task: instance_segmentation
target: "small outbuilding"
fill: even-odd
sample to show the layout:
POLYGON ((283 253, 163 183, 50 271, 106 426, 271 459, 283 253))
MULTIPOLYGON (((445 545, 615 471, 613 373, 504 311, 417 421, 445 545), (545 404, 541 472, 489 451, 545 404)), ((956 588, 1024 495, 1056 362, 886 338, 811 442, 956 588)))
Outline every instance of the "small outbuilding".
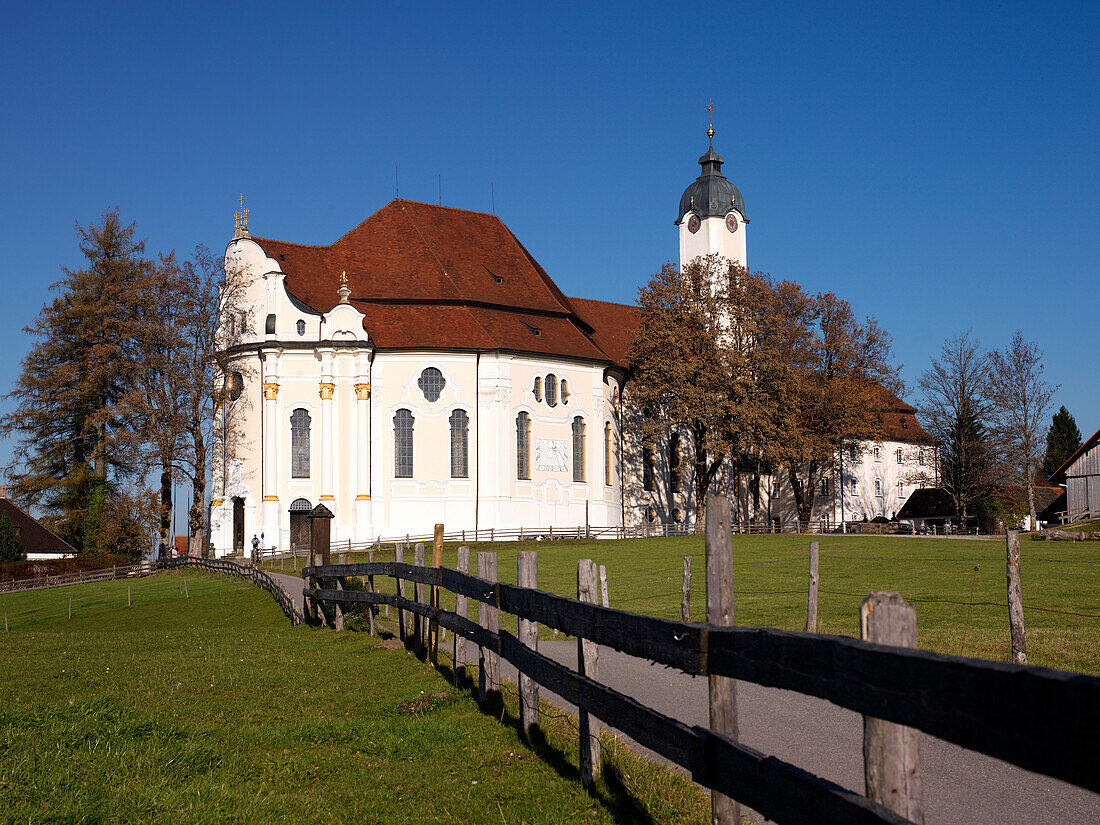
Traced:
POLYGON ((1051 483, 1066 487, 1066 507, 1067 521, 1071 522, 1091 518, 1100 518, 1100 429, 1079 447, 1050 478, 1051 483))

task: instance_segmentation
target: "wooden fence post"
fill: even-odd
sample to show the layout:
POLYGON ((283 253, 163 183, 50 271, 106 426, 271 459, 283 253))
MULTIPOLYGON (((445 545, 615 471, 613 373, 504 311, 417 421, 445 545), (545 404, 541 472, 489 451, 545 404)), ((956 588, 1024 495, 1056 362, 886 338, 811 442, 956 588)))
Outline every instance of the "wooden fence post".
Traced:
MULTIPOLYGON (((408 638, 406 620, 407 614, 399 604, 397 611, 399 638, 402 642, 406 642, 408 638)), ((395 545, 395 561, 402 564, 404 560, 404 544, 398 541, 395 545)), ((396 584, 397 596, 403 600, 405 596, 405 584, 400 575, 396 575, 396 584)))
MULTIPOLYGON (((342 602, 335 602, 335 614, 334 629, 340 631, 344 630, 344 611, 342 602)), ((336 590, 341 591, 345 590, 343 577, 336 577, 335 581, 336 585, 336 590)))
MULTIPOLYGON (((498 653, 491 649, 479 646, 479 663, 480 667, 478 696, 480 704, 485 708, 495 704, 499 691, 500 685, 498 653)), ((493 582, 497 582, 497 556, 495 552, 479 552, 477 556, 477 577, 493 582)), ((479 625, 495 633, 499 630, 499 609, 494 605, 478 602, 479 625)))
POLYGON ((599 565, 599 577, 602 606, 608 609, 609 605, 608 592, 606 568, 605 565, 599 565))
MULTIPOLYGON (((869 716, 864 716, 865 791, 868 798, 920 825, 924 822, 921 791, 919 730, 869 716)), ((860 606, 861 639, 869 642, 900 647, 915 647, 917 638, 915 609, 896 592, 877 591, 868 595, 860 606)))
POLYGON ((691 571, 692 556, 683 556, 683 567, 681 613, 682 621, 687 622, 691 622, 690 611, 690 597, 691 571))
MULTIPOLYGON (((579 707, 580 765, 581 782, 586 786, 591 786, 601 771, 600 739, 597 731, 592 730, 592 721, 586 709, 579 707)), ((578 561, 577 583, 579 601, 598 604, 598 593, 597 570, 595 561, 588 559, 578 561)), ((598 644, 578 637, 578 673, 594 680, 598 678, 598 644)))
MULTIPOLYGON (((520 672, 519 681, 522 726, 525 733, 529 738, 539 723, 539 690, 538 683, 520 672)), ((518 551, 518 587, 537 589, 537 551, 518 551)), ((537 651, 538 645, 538 626, 536 622, 520 618, 519 623, 519 642, 537 651)))
MULTIPOLYGON (((705 519, 706 586, 707 623, 719 626, 733 626, 735 622, 732 562, 731 508, 728 498, 708 495, 705 519)), ((736 691, 736 682, 729 677, 708 675, 710 730, 735 740, 739 739, 736 691)), ((712 789, 712 822, 716 825, 741 825, 739 803, 712 789)))
MULTIPOLYGON (((422 658, 425 656, 425 625, 424 618, 419 612, 412 615, 413 626, 414 648, 417 655, 422 658)), ((417 542, 414 549, 414 564, 422 569, 425 565, 425 550, 423 542, 417 542)), ((421 582, 414 582, 414 600, 419 605, 425 604, 425 585, 421 582)))
MULTIPOLYGON (((466 678, 466 640, 461 634, 456 632, 453 639, 454 649, 454 681, 456 686, 462 686, 466 678)), ((469 572, 469 547, 462 546, 458 550, 457 567, 458 572, 466 574, 469 572)), ((456 598, 456 614, 464 618, 468 618, 468 597, 459 594, 456 598)))
MULTIPOLYGON (((439 626, 438 613, 430 619, 429 632, 429 654, 430 662, 435 666, 438 662, 439 626)), ((444 524, 435 524, 434 529, 432 567, 438 570, 442 565, 444 524)), ((441 593, 439 585, 432 585, 431 592, 431 607, 437 612, 440 608, 441 593)))
POLYGON ((819 570, 819 546, 817 541, 811 541, 810 546, 810 559, 807 614, 806 631, 812 633, 817 632, 818 594, 819 570))
POLYGON ((1017 664, 1027 664, 1026 643, 1026 636, 1022 604, 1020 569, 1020 555, 1019 534, 1018 530, 1008 530, 1006 536, 1007 557, 1006 572, 1011 641, 1012 661, 1017 664))
MULTIPOLYGON (((372 636, 376 634, 375 617, 377 610, 377 605, 373 604, 368 604, 368 616, 369 632, 372 636)), ((368 592, 374 593, 374 576, 369 574, 366 578, 368 592)), ((368 564, 373 564, 375 560, 375 549, 369 546, 367 552, 368 560, 368 564)))

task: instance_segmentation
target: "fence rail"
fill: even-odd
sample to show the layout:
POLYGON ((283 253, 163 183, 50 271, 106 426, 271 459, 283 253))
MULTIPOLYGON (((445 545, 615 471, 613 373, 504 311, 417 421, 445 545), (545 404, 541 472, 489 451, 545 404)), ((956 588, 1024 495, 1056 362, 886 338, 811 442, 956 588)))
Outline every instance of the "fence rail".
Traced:
POLYGON ((147 575, 152 572, 152 564, 147 561, 133 565, 122 566, 55 575, 45 575, 32 578, 0 582, 0 593, 22 591, 96 582, 147 575))
POLYGON ((630 613, 526 587, 515 586, 447 568, 385 561, 337 565, 315 565, 302 570, 306 618, 333 624, 349 604, 390 605, 398 608, 401 636, 407 635, 401 612, 417 617, 410 632, 414 645, 423 650, 423 621, 427 620, 475 643, 485 654, 502 656, 523 674, 689 771, 698 782, 750 806, 775 822, 905 822, 909 820, 868 799, 706 728, 688 727, 538 653, 507 632, 426 603, 421 594, 439 587, 526 620, 694 675, 721 676, 816 696, 870 717, 918 729, 962 746, 1100 793, 1100 773, 1094 769, 1093 740, 1100 727, 1100 679, 1086 675, 944 655, 840 637, 757 628, 671 621, 630 613), (376 575, 396 581, 395 594, 375 590, 376 575), (368 590, 345 589, 349 577, 366 577, 368 590), (404 598, 402 582, 413 582, 419 598, 404 598))
POLYGON ((250 565, 239 564, 228 560, 208 559, 185 556, 176 558, 165 558, 158 561, 158 567, 167 569, 194 568, 231 575, 250 581, 273 596, 293 625, 297 625, 303 623, 303 616, 295 607, 293 600, 283 587, 268 574, 250 565))

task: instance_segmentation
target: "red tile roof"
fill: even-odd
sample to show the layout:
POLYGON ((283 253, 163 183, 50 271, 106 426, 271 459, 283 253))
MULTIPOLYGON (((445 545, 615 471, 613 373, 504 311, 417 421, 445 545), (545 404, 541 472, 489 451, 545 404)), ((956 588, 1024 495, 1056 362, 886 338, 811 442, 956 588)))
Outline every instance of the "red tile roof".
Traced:
POLYGON ((365 315, 364 328, 380 348, 449 348, 483 350, 500 349, 622 363, 601 346, 589 319, 578 314, 572 304, 499 218, 493 215, 396 199, 328 246, 309 246, 263 238, 253 238, 285 271, 287 291, 316 311, 328 311, 336 302, 340 273, 346 271, 353 305, 365 315))
POLYGON ((640 322, 639 308, 635 306, 574 297, 569 299, 578 312, 594 330, 593 337, 602 350, 608 353, 617 364, 625 365, 631 337, 640 322))

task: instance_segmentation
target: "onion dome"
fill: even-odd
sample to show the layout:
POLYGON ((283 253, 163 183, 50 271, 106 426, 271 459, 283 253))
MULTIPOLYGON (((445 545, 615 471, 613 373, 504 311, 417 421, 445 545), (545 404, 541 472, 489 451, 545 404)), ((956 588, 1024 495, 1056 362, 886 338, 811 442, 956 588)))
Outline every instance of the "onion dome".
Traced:
POLYGON ((679 210, 676 220, 677 224, 687 213, 692 212, 700 218, 715 217, 723 217, 733 208, 747 221, 743 199, 738 189, 720 172, 724 159, 713 150, 712 144, 714 132, 712 128, 707 132, 710 143, 708 150, 698 161, 703 170, 700 176, 686 189, 681 197, 679 210))

